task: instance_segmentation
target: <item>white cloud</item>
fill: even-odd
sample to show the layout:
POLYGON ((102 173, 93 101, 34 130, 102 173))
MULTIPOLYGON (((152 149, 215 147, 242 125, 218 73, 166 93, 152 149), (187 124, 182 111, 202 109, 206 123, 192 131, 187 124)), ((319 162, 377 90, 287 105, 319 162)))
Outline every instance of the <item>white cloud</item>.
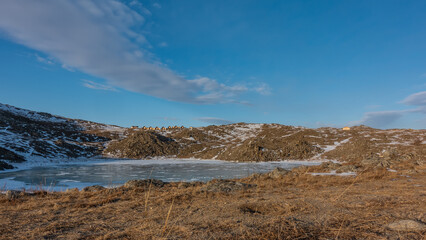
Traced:
MULTIPOLYGON (((160 63, 154 61, 151 53, 145 50, 151 46, 140 30, 145 20, 141 14, 124 4, 114 0, 93 1, 87 0, 50 0, 38 1, 16 0, 2 0, 0 4, 0 32, 13 41, 44 53, 68 69, 75 69, 106 80, 109 85, 144 94, 173 101, 204 104, 209 103, 223 103, 238 102, 238 95, 250 90, 243 85, 228 86, 207 78, 188 80, 178 75, 160 63)), ((263 93, 263 88, 259 88, 256 92, 263 93)), ((138 5, 138 1, 134 1, 133 5, 138 5)), ((161 7, 158 3, 154 7, 161 7)), ((146 15, 146 11, 140 11, 146 15)))
POLYGON ((422 91, 411 95, 405 98, 401 103, 408 105, 417 106, 426 106, 426 91, 422 91))
POLYGON ((196 120, 207 123, 217 125, 223 125, 235 123, 232 121, 230 121, 225 119, 210 117, 199 117, 201 118, 196 118, 196 120))
POLYGON ((350 122, 350 125, 361 125, 359 124, 367 125, 373 127, 382 128, 388 126, 404 116, 408 114, 417 113, 426 114, 426 91, 415 93, 407 97, 399 103, 401 103, 410 106, 415 106, 418 108, 401 110, 389 111, 385 111, 369 112, 365 113, 362 119, 357 121, 350 122))
POLYGON ((113 87, 112 86, 98 83, 88 80, 83 80, 83 86, 89 88, 99 90, 113 91, 117 91, 118 90, 113 87))
POLYGON ((245 104, 242 102, 234 100, 236 96, 250 90, 246 86, 242 85, 227 86, 227 85, 219 83, 216 80, 205 77, 201 77, 196 79, 188 81, 199 89, 201 94, 196 97, 197 102, 205 104, 218 103, 238 103, 245 104))

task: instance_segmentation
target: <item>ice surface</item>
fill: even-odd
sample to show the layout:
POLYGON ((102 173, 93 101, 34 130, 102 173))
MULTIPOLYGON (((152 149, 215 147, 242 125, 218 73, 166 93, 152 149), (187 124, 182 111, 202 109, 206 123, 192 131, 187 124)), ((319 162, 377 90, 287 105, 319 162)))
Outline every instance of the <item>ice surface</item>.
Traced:
POLYGON ((246 177, 254 173, 261 173, 268 172, 277 167, 289 169, 302 165, 318 165, 320 162, 288 161, 266 162, 248 162, 240 163, 216 160, 182 159, 172 159, 158 158, 160 159, 140 160, 104 160, 91 161, 69 164, 63 163, 56 165, 28 168, 25 170, 0 173, 0 186, 3 186, 3 190, 12 189, 38 189, 42 188, 46 190, 58 191, 70 188, 77 188, 81 189, 87 186, 96 185, 101 185, 106 187, 119 186, 128 180, 154 178, 166 181, 208 181, 214 178, 225 179, 246 177))

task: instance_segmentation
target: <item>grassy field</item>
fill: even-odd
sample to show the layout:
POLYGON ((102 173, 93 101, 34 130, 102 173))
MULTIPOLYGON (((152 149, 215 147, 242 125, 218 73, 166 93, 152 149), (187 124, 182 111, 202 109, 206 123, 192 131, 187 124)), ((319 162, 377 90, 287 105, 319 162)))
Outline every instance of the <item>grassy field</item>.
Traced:
POLYGON ((426 232, 424 225, 426 221, 426 178, 424 165, 420 165, 408 170, 390 171, 383 167, 365 168, 357 171, 357 175, 343 176, 315 176, 311 173, 325 171, 324 167, 300 167, 278 177, 270 174, 256 175, 235 181, 250 184, 244 189, 214 189, 206 187, 215 183, 201 184, 170 183, 160 187, 153 184, 136 187, 124 187, 94 191, 82 191, 74 190, 62 193, 46 192, 39 192, 33 195, 17 196, 10 200, 4 195, 0 195, 0 239, 7 239, 424 239, 426 232), (394 228, 391 224, 402 220, 410 220, 419 224, 419 228, 394 228))

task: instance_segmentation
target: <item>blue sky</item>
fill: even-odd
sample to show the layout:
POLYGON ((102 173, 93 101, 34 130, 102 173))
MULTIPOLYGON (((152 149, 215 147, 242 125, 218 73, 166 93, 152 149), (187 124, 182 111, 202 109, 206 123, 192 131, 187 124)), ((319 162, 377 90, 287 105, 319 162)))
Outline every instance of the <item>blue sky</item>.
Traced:
POLYGON ((71 117, 124 126, 163 126, 174 125, 197 126, 238 122, 274 123, 312 127, 356 125, 363 124, 380 128, 426 128, 426 13, 426 1, 188 1, 105 1, 63 1, 49 0, 45 1, 3 0, 0 5, 0 103, 71 117))

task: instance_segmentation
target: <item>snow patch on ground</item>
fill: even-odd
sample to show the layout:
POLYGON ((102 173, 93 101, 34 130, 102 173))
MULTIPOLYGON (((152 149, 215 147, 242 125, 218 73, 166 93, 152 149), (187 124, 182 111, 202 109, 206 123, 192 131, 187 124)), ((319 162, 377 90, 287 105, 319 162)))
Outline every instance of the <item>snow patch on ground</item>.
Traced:
POLYGON ((324 173, 310 173, 311 175, 316 176, 356 176, 356 173, 354 172, 350 172, 336 173, 336 171, 330 171, 332 172, 324 173))
POLYGON ((242 141, 244 141, 250 138, 255 137, 257 136, 258 132, 263 126, 265 124, 247 124, 243 126, 234 127, 233 129, 229 134, 240 139, 242 141))
POLYGON ((0 102, 0 110, 3 110, 11 113, 18 116, 22 116, 36 121, 57 122, 65 122, 68 120, 61 117, 52 115, 47 113, 40 113, 28 110, 18 108, 5 104, 1 104, 0 102))
POLYGON ((322 155, 324 155, 326 153, 336 149, 339 146, 348 142, 352 138, 348 138, 346 139, 345 139, 339 142, 334 142, 334 144, 332 145, 327 145, 324 149, 323 147, 324 152, 319 154, 318 154, 311 159, 318 159, 322 157, 322 155))

